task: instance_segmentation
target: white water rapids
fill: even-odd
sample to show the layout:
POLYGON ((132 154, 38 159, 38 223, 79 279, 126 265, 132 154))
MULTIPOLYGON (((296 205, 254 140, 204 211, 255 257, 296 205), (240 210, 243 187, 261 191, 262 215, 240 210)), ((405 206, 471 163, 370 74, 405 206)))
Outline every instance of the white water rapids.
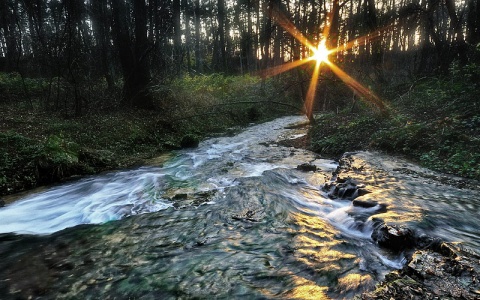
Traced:
POLYGON ((30 195, 0 209, 0 233, 47 234, 80 224, 97 224, 137 214, 152 212, 172 207, 172 201, 167 199, 169 194, 185 191, 205 191, 223 188, 234 185, 236 178, 258 176, 265 171, 280 168, 294 168, 307 158, 325 170, 333 170, 338 166, 335 162, 328 160, 317 160, 311 155, 289 155, 285 157, 267 147, 257 147, 262 142, 274 141, 280 138, 298 138, 305 134, 286 129, 285 125, 307 121, 303 116, 290 116, 251 127, 239 134, 231 137, 212 138, 201 143, 197 149, 180 151, 161 167, 151 166, 86 178, 79 181, 53 187, 45 191, 30 195))

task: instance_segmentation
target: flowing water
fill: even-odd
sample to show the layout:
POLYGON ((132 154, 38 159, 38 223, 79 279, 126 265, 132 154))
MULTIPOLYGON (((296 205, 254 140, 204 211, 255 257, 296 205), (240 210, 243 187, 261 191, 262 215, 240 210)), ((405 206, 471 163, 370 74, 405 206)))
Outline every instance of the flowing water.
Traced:
POLYGON ((367 208, 354 207, 349 200, 331 200, 320 187, 330 181, 339 164, 308 151, 285 146, 281 141, 303 138, 306 132, 305 126, 286 126, 307 121, 301 116, 291 116, 254 126, 237 135, 206 140, 196 149, 178 151, 145 167, 87 178, 31 194, 0 209, 0 294, 6 299, 21 299, 31 297, 77 299, 179 299, 202 298, 283 299, 348 299, 365 290, 370 290, 389 271, 403 266, 405 253, 393 253, 379 248, 371 239, 372 217, 380 217, 391 223, 405 224, 418 230, 475 248, 480 247, 479 228, 480 201, 476 191, 443 185, 422 173, 426 171, 408 163, 377 154, 361 153, 356 156, 357 173, 348 174, 373 192, 362 197, 388 206, 386 212, 378 206, 367 208), (317 167, 316 172, 301 172, 296 166, 309 162, 317 167))

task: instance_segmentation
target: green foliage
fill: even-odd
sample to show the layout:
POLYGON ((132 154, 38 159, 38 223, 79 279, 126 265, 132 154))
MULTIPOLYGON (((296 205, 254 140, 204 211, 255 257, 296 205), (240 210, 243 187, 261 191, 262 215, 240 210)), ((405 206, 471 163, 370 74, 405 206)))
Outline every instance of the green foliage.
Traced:
POLYGON ((66 140, 62 134, 58 135, 50 135, 47 139, 43 146, 43 153, 44 158, 56 164, 73 164, 78 162, 79 146, 71 141, 66 140))
POLYGON ((376 117, 364 110, 358 115, 354 115, 344 112, 339 115, 325 115, 321 117, 311 131, 312 135, 312 148, 316 151, 328 154, 341 154, 346 151, 361 149, 376 149, 406 155, 421 162, 424 166, 440 171, 472 178, 480 179, 480 155, 477 151, 480 147, 480 106, 477 100, 478 82, 475 78, 479 78, 480 68, 476 65, 471 64, 461 68, 455 62, 451 68, 451 75, 447 77, 439 77, 427 78, 415 83, 409 92, 399 97, 391 104, 392 108, 389 117, 385 118, 376 117))
MULTIPOLYGON (((258 77, 246 75, 242 76, 228 76, 220 74, 210 74, 212 75, 192 76, 186 76, 174 79, 169 85, 157 85, 153 89, 159 99, 161 108, 167 110, 177 118, 181 118, 194 116, 209 112, 226 115, 247 122, 260 119, 267 114, 272 114, 272 105, 268 104, 268 100, 283 101, 288 104, 291 100, 287 97, 277 95, 279 88, 274 80, 263 80, 258 77)), ((275 106, 275 111, 285 111, 285 107, 275 106)))
POLYGON ((421 155, 420 160, 427 167, 445 172, 453 173, 462 176, 480 179, 480 154, 477 153, 460 145, 457 146, 444 148, 430 151, 421 155))
POLYGON ((36 184, 35 167, 35 159, 39 154, 41 146, 35 141, 13 131, 9 131, 5 133, 0 133, 0 147, 3 151, 0 155, 0 192, 2 193, 9 192, 32 187, 36 184))
POLYGON ((312 143, 312 149, 317 152, 336 155, 340 155, 347 151, 359 150, 364 149, 368 146, 370 135, 374 132, 381 129, 385 120, 381 116, 373 115, 366 115, 362 116, 356 115, 339 116, 334 114, 327 114, 320 117, 311 131, 312 143))
POLYGON ((433 144, 431 139, 435 132, 431 131, 427 124, 423 122, 409 124, 408 122, 403 126, 397 127, 391 126, 383 130, 379 130, 372 135, 370 146, 380 148, 388 151, 406 154, 423 149, 430 149, 433 144))
POLYGON ((22 78, 19 73, 6 73, 0 72, 0 95, 3 95, 4 99, 0 96, 0 102, 3 100, 23 100, 27 93, 30 95, 40 95, 47 86, 47 83, 44 79, 22 78))

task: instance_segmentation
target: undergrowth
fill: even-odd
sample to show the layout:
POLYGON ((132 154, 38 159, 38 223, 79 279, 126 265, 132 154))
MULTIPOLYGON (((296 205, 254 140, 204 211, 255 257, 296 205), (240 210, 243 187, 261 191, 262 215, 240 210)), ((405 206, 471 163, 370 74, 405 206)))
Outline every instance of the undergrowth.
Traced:
POLYGON ((436 170, 475 179, 480 179, 480 155, 478 151, 480 147, 480 104, 477 100, 479 88, 480 68, 474 64, 461 67, 454 63, 450 71, 450 76, 425 78, 413 83, 407 91, 390 102, 390 110, 388 116, 381 116, 366 108, 360 109, 356 114, 346 110, 336 114, 331 113, 322 115, 318 118, 317 123, 311 130, 311 148, 315 151, 329 155, 338 156, 347 151, 370 149, 381 150, 389 153, 404 155, 420 162, 423 166, 436 170))
MULTIPOLYGON (((261 122, 286 114, 292 114, 292 98, 279 87, 280 82, 272 80, 264 80, 251 76, 226 76, 217 74, 201 76, 187 76, 152 86, 152 93, 155 99, 156 110, 136 110, 123 107, 121 103, 112 104, 113 99, 108 99, 108 110, 103 103, 105 94, 99 94, 97 98, 87 99, 92 108, 79 117, 75 117, 64 109, 56 110, 42 104, 45 98, 41 95, 37 97, 25 98, 26 93, 32 96, 42 92, 48 83, 38 79, 23 79, 17 74, 8 74, 0 73, 0 90, 6 91, 0 102, 0 108, 4 114, 0 118, 0 146, 3 151, 0 155, 0 196, 31 188, 39 185, 57 182, 75 175, 85 175, 118 168, 125 168, 142 163, 144 159, 155 157, 165 151, 193 146, 203 139, 214 134, 223 134, 254 122, 261 122)), ((119 91, 113 91, 113 95, 118 95, 119 91)))

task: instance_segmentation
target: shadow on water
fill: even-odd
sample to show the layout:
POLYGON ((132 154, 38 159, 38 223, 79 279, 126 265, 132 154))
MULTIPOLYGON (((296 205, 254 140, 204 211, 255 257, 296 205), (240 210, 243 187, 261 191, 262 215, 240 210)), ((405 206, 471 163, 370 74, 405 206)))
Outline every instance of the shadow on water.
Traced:
MULTIPOLYGON (((161 167, 148 167, 86 180, 53 189, 26 199, 27 203, 36 197, 41 197, 45 210, 29 211, 34 223, 16 230, 43 233, 45 235, 18 235, 7 233, 0 235, 0 293, 3 299, 51 298, 60 299, 179 299, 202 298, 279 299, 349 299, 362 291, 369 290, 391 270, 401 267, 405 253, 391 253, 376 246, 371 239, 373 217, 381 216, 387 220, 427 227, 444 216, 429 199, 422 204, 408 193, 416 185, 400 176, 385 176, 366 167, 359 180, 376 189, 364 196, 364 200, 373 200, 388 206, 356 207, 348 200, 331 200, 321 189, 321 185, 329 181, 338 164, 321 159, 311 152, 277 145, 276 140, 301 135, 301 129, 285 130, 285 125, 302 119, 295 117, 255 126, 237 136, 206 141, 196 150, 182 152, 161 167), (295 167, 308 161, 317 167, 317 172, 302 172, 295 167), (73 220, 81 223, 103 223, 99 225, 80 225, 66 229, 61 220, 73 220), (52 225, 42 213, 49 209, 56 212, 52 225), (100 211, 110 219, 87 219, 100 211), (426 211, 439 217, 428 218, 426 211)), ((414 190, 416 196, 430 199, 422 192, 414 190)), ((12 209, 10 218, 20 212, 12 209)), ((428 193, 435 195, 434 190, 427 188, 428 193)))

